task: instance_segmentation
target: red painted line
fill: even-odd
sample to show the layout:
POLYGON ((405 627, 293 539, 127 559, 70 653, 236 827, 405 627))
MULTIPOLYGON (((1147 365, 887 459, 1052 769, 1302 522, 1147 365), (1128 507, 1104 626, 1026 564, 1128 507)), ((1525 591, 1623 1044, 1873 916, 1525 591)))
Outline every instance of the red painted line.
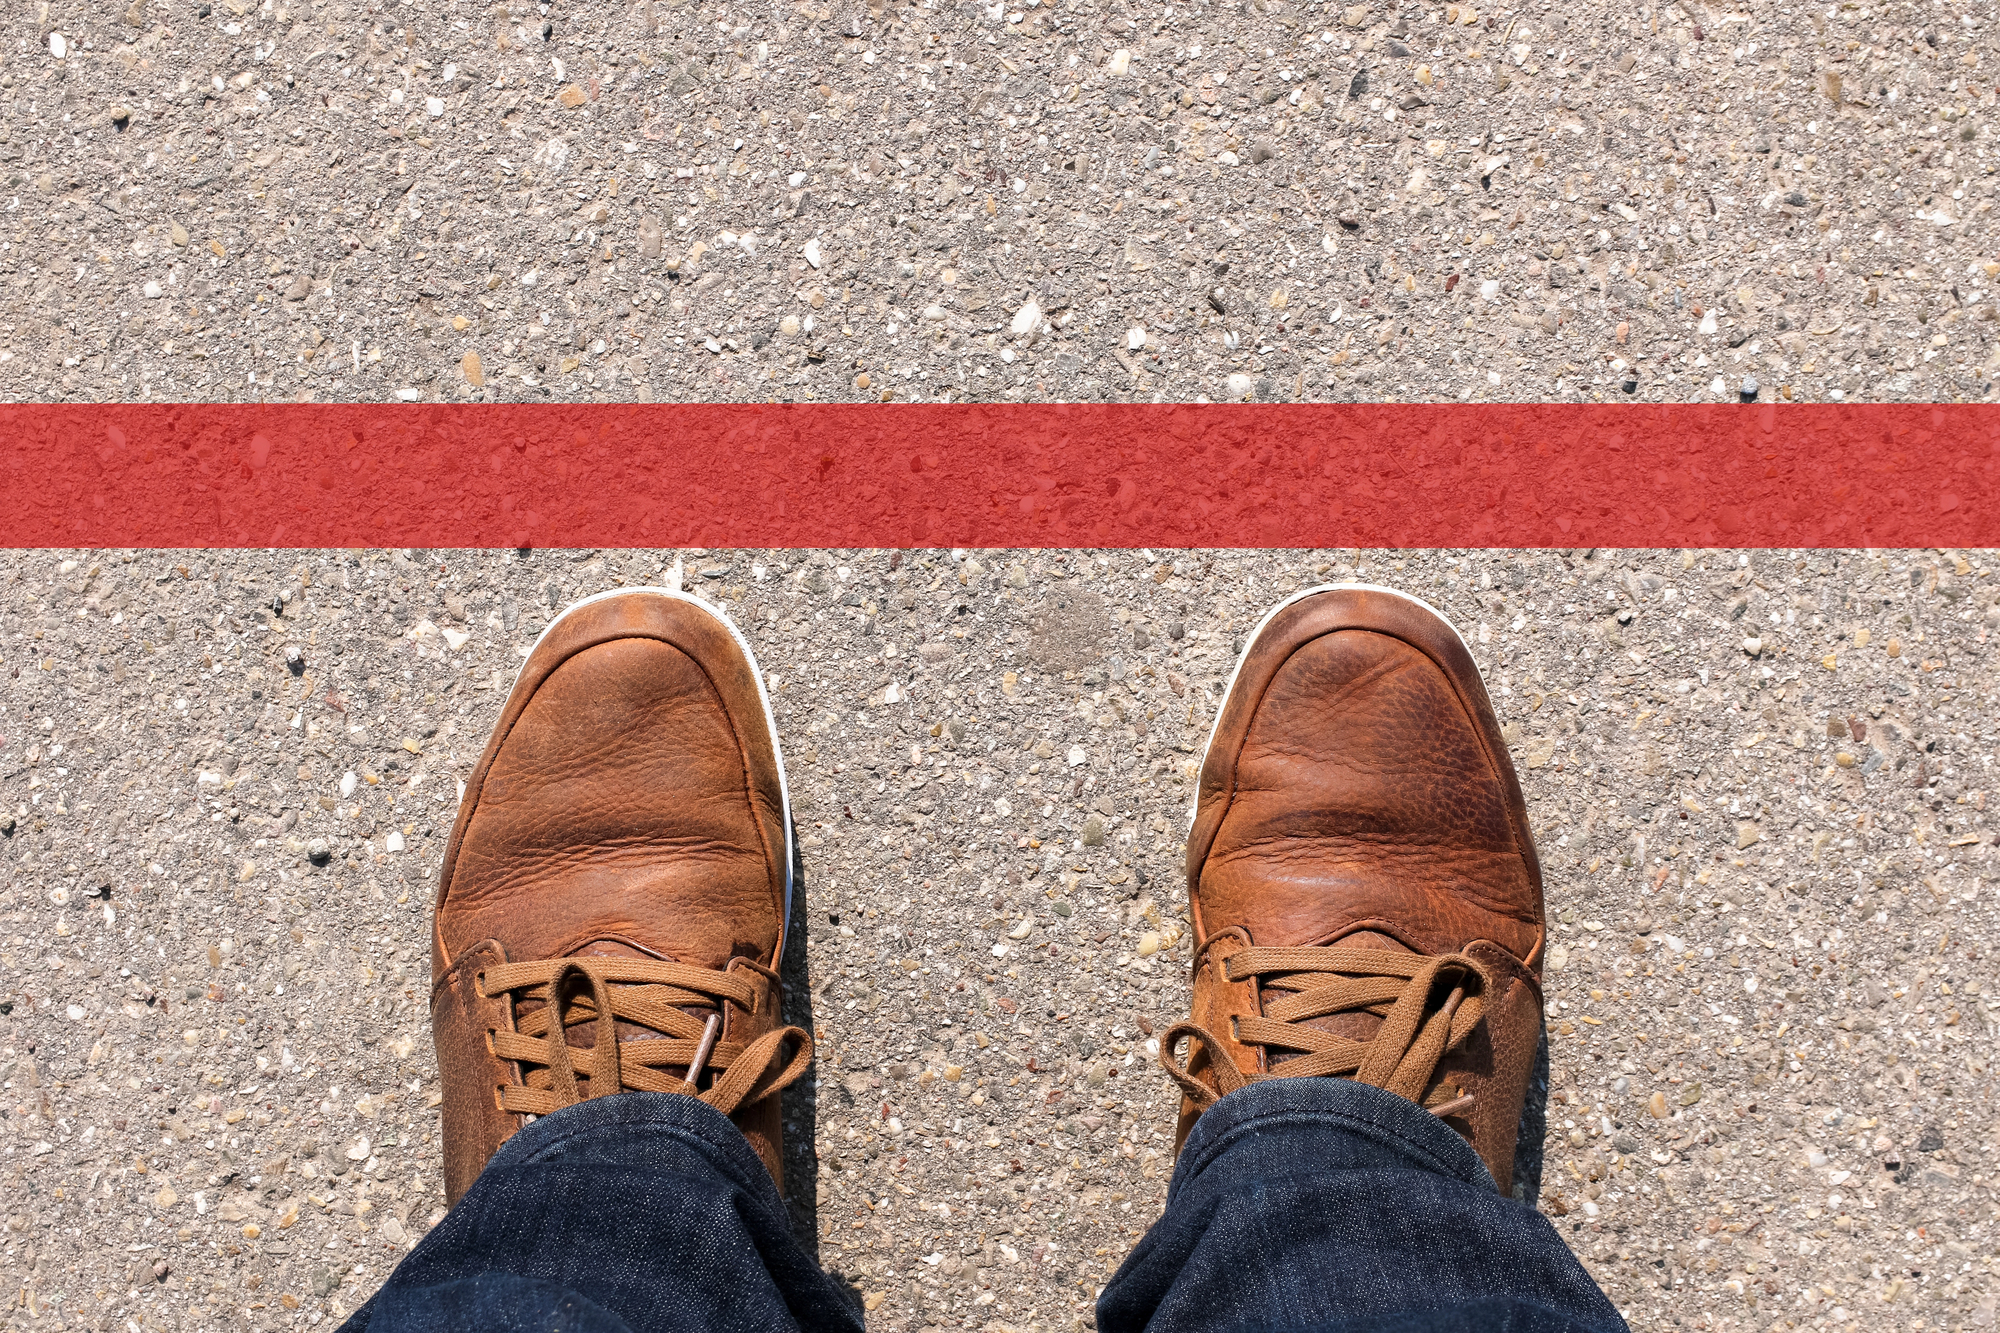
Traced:
POLYGON ((804 406, 146 405, 0 407, 0 541, 10 546, 788 546, 1295 547, 2000 546, 2000 409, 1985 406, 1857 405, 804 406))

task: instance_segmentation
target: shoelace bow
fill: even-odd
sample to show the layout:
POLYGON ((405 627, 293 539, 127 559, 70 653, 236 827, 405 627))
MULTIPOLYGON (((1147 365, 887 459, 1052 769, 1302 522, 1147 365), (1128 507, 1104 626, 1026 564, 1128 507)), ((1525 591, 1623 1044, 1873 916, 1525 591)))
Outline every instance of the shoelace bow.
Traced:
POLYGON ((1463 954, 1426 956, 1371 949, 1330 947, 1247 947, 1222 962, 1223 978, 1235 983, 1258 977, 1260 988, 1293 992, 1267 1004, 1263 1015, 1241 1015, 1232 1020, 1237 1042, 1305 1053, 1284 1060, 1266 1074, 1244 1075, 1214 1034, 1192 1021, 1169 1028, 1160 1045, 1160 1062, 1200 1110, 1249 1083, 1267 1079, 1327 1076, 1347 1077, 1394 1093, 1443 1116, 1466 1108, 1474 1099, 1451 1088, 1429 1088, 1439 1062, 1478 1026, 1491 979, 1483 964, 1463 954), (1310 1019, 1361 1011, 1383 1018, 1376 1036, 1363 1042, 1307 1025, 1310 1019), (1219 1092, 1192 1072, 1196 1046, 1206 1051, 1208 1066, 1219 1092), (1186 1066, 1175 1058, 1174 1051, 1182 1036, 1191 1039, 1186 1066))
POLYGON ((492 1033, 492 1049, 498 1057, 526 1064, 525 1085, 501 1088, 501 1107, 510 1112, 544 1115, 584 1099, 631 1090, 694 1095, 726 1115, 788 1086, 809 1068, 814 1047, 809 1035, 798 1026, 774 1030, 748 1043, 718 1041, 720 1001, 732 1001, 747 1010, 755 1004, 755 984, 738 974, 649 959, 590 957, 503 964, 486 969, 479 979, 480 993, 489 997, 522 991, 513 1002, 540 1000, 542 1006, 518 1018, 516 1031, 492 1033), (595 1022, 595 1045, 572 1049, 566 1036, 569 1025, 595 1022), (665 1035, 620 1042, 616 1026, 620 1019, 665 1035), (771 1072, 788 1038, 798 1041, 797 1054, 775 1074, 771 1072), (704 1022, 688 1014, 682 1006, 718 1007, 704 1022), (588 981, 588 993, 570 995, 575 977, 588 981), (705 1092, 698 1086, 705 1071, 717 1076, 705 1092), (664 1071, 684 1066, 684 1078, 664 1071))

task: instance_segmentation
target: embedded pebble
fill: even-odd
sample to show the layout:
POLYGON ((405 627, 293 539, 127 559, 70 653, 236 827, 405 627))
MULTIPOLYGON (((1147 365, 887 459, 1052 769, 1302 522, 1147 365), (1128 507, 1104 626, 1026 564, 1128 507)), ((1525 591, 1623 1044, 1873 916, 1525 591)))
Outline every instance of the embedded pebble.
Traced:
POLYGON ((1042 323, 1043 313, 1038 303, 1031 299, 1022 305, 1011 321, 1010 330, 1016 338, 1021 338, 1037 331, 1042 323))

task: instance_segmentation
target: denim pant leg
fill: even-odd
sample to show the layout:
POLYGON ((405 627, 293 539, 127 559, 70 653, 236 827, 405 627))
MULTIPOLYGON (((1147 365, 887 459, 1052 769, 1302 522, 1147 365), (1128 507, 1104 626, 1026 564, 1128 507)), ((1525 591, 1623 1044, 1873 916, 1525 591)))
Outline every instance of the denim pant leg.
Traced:
POLYGON ((761 1161, 732 1122, 706 1104, 688 1096, 626 1093, 582 1102, 535 1121, 502 1146, 454 1209, 410 1253, 341 1333, 653 1333, 762 1333, 766 1330, 862 1330, 860 1313, 794 1238, 782 1200, 761 1161))
POLYGON ((1473 1149, 1446 1125, 1410 1101, 1369 1086, 1332 1078, 1259 1082, 1223 1098, 1201 1117, 1179 1157, 1163 1219, 1150 1230, 1101 1295, 1097 1310, 1100 1333, 1306 1333, 1439 1333, 1444 1330, 1525 1333, 1624 1333, 1624 1322, 1544 1217, 1496 1191, 1489 1173, 1473 1149))

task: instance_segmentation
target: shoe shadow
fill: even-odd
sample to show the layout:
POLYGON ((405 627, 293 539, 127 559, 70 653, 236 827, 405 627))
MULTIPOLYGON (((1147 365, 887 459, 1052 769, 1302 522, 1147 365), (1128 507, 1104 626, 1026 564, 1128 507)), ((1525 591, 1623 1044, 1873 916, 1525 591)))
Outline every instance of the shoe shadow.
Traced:
POLYGON ((1547 1127, 1546 1105, 1550 1089, 1550 1061, 1547 1031, 1544 1023, 1540 1036, 1534 1065, 1518 1129, 1514 1168, 1515 1198, 1533 1208, 1539 1209, 1547 1127))
MULTIPOLYGON (((817 1114, 820 1094, 819 1065, 816 1059, 805 1075, 780 1094, 784 1134, 785 1200, 795 1238, 815 1262, 821 1262, 819 1212, 819 1158, 817 1150, 817 1114)), ((814 998, 808 963, 810 925, 804 869, 794 833, 793 889, 785 952, 778 970, 784 993, 785 1022, 816 1033, 814 998)), ((841 1286, 858 1311, 864 1295, 851 1279, 834 1270, 827 1274, 841 1286)))
MULTIPOLYGON (((817 1119, 820 1068, 816 1059, 803 1077, 781 1092, 781 1109, 784 1128, 783 1155, 786 1200, 794 1235, 817 1261, 819 1253, 817 1119)), ((815 1033, 814 1000, 808 967, 809 917, 803 861, 793 832, 793 882, 785 952, 779 963, 785 1022, 815 1033)))

